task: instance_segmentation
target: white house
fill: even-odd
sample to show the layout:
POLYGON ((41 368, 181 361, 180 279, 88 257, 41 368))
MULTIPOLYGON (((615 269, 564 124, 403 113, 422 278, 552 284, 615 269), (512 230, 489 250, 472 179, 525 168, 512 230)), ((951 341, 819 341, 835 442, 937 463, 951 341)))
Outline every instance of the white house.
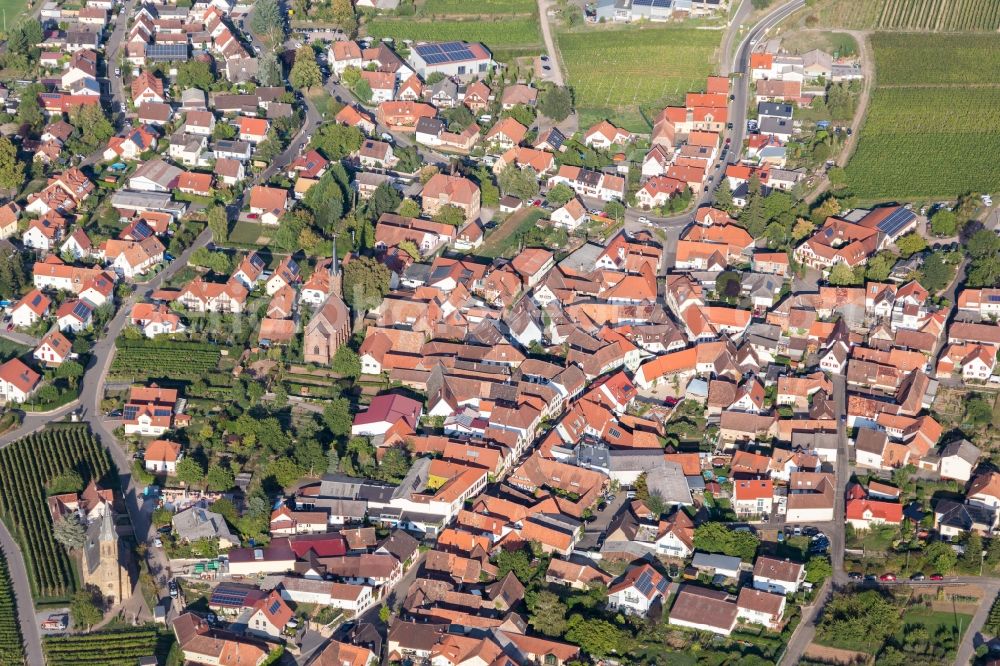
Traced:
POLYGON ((554 225, 564 227, 570 231, 574 230, 586 222, 589 216, 587 211, 583 204, 575 197, 552 213, 550 217, 554 225))
POLYGON ((297 603, 309 603, 332 607, 349 611, 356 615, 371 606, 374 601, 373 588, 369 586, 291 577, 285 577, 281 582, 279 590, 283 599, 297 603))
POLYGON ((740 590, 737 601, 737 618, 749 623, 762 625, 769 628, 775 628, 780 624, 786 604, 786 596, 745 587, 740 590))
POLYGON ((57 330, 52 330, 43 338, 33 353, 33 357, 38 361, 50 367, 59 366, 72 355, 71 343, 62 333, 57 330))
POLYGON ((967 481, 971 478, 973 470, 981 454, 979 449, 966 439, 960 439, 946 445, 941 452, 940 474, 942 478, 967 481))
POLYGON ((174 442, 157 439, 147 445, 144 456, 145 470, 155 473, 163 473, 171 475, 175 474, 177 462, 181 459, 181 444, 174 442))
POLYGON ((94 307, 87 301, 80 299, 64 302, 57 312, 57 326, 60 331, 71 331, 75 333, 79 333, 87 328, 92 324, 94 307))
POLYGON ((787 559, 783 560, 766 556, 761 556, 756 559, 753 574, 753 587, 756 589, 785 595, 797 592, 805 579, 805 568, 803 564, 792 562, 787 559))
POLYGON ((725 590, 711 589, 690 585, 683 585, 677 593, 668 618, 669 624, 728 636, 735 627, 738 613, 737 604, 725 590))
POLYGON ((294 615, 294 613, 284 600, 277 590, 273 590, 270 594, 256 603, 250 616, 247 621, 247 633, 261 637, 270 638, 278 638, 294 615))
POLYGON ((15 357, 0 366, 0 397, 7 402, 13 402, 24 403, 37 387, 40 381, 40 375, 15 357))
POLYGON ((51 302, 50 298, 37 289, 34 289, 16 303, 11 311, 11 322, 15 327, 22 328, 26 328, 32 326, 42 318, 47 315, 51 302))
POLYGON ((668 588, 668 580, 649 564, 642 564, 629 570, 616 582, 609 587, 607 605, 609 610, 646 617, 652 606, 663 598, 668 588))

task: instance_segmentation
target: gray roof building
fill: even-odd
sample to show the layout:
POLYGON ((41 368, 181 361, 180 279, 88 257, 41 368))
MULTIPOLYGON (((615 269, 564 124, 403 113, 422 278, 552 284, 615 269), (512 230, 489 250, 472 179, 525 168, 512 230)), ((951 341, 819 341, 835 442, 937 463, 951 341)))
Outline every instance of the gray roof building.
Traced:
POLYGON ((240 540, 232 534, 225 520, 221 514, 198 507, 193 507, 174 515, 171 522, 174 531, 181 540, 191 542, 201 539, 218 538, 220 548, 239 546, 240 540))

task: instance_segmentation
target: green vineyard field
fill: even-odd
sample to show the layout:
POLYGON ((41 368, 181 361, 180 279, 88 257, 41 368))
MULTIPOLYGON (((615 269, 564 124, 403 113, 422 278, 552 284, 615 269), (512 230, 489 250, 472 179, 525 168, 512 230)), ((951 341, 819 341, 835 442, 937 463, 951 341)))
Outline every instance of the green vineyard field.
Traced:
POLYGON ((0 514, 20 543, 35 596, 39 600, 63 600, 74 591, 76 585, 73 565, 65 549, 53 538, 51 517, 46 503, 46 482, 71 470, 77 470, 85 480, 102 478, 112 466, 107 452, 85 425, 52 426, 40 432, 27 436, 0 450, 0 514))
POLYGON ((8 567, 4 554, 0 550, 0 666, 19 666, 24 664, 25 658, 23 640, 19 625, 16 606, 16 601, 8 567))

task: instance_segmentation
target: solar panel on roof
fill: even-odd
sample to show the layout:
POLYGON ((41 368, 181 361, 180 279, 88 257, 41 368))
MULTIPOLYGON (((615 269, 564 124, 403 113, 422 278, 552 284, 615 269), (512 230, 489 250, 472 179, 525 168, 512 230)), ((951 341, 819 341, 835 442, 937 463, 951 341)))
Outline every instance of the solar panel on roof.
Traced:
POLYGON ((275 614, 278 610, 279 609, 281 604, 279 600, 275 600, 270 606, 269 609, 269 613, 271 614, 275 614))
POLYGON ((130 420, 134 419, 137 413, 138 409, 136 406, 125 406, 123 413, 123 418, 126 420, 130 420))
POLYGON ((158 408, 154 410, 154 416, 169 416, 171 413, 171 409, 158 408))
POLYGON ((889 235, 894 235, 908 224, 915 218, 915 214, 904 208, 899 208, 878 224, 877 226, 879 230, 889 235))
POLYGON ((89 306, 82 302, 75 304, 73 310, 73 314, 82 319, 86 319, 89 315, 90 311, 89 306))

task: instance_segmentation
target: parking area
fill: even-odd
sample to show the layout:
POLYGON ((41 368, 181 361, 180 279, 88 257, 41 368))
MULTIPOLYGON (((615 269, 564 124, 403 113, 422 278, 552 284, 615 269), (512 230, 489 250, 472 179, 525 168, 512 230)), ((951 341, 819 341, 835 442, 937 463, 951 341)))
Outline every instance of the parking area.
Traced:
POLYGON ((594 511, 594 518, 585 524, 584 535, 577 545, 577 549, 582 550, 597 549, 599 544, 613 519, 629 500, 625 491, 612 494, 614 499, 606 502, 602 508, 598 507, 594 511))

